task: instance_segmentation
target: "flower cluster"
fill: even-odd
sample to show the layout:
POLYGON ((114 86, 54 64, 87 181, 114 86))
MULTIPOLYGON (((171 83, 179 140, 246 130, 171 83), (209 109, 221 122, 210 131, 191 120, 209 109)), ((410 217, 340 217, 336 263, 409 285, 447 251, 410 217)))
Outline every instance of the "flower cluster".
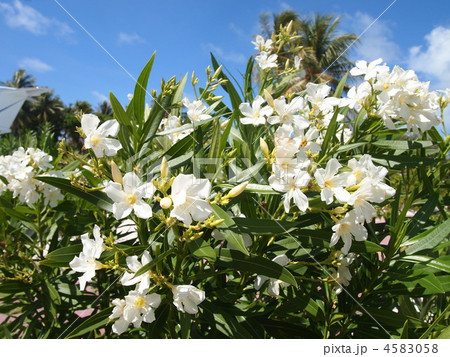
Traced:
POLYGON ((436 113, 440 106, 439 101, 440 97, 438 93, 429 91, 429 82, 421 82, 413 70, 405 70, 396 65, 391 72, 386 65, 381 65, 383 59, 378 59, 370 63, 363 61, 356 61, 356 67, 349 72, 354 76, 360 76, 364 75, 364 81, 358 88, 360 101, 363 101, 365 97, 374 92, 376 96, 377 114, 382 117, 386 125, 390 129, 395 129, 406 125, 407 134, 412 137, 418 137, 424 132, 441 123, 436 113))
POLYGON ((14 197, 18 197, 19 201, 31 205, 35 204, 38 201, 42 194, 44 198, 44 204, 54 208, 63 197, 59 189, 44 183, 34 178, 35 176, 40 175, 59 177, 62 176, 61 172, 50 170, 54 167, 51 163, 53 160, 52 156, 47 154, 39 149, 29 148, 25 150, 22 146, 11 155, 0 156, 0 193, 8 190, 12 192, 14 197))

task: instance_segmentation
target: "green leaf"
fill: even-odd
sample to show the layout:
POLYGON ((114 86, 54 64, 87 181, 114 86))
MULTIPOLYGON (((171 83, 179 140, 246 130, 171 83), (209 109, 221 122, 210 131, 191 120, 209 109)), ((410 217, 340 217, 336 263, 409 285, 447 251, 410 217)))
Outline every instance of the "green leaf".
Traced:
POLYGON ((330 148, 331 143, 333 142, 333 138, 335 138, 337 127, 337 118, 340 111, 340 109, 335 107, 335 111, 328 127, 322 144, 320 153, 319 154, 319 160, 323 158, 330 148))
POLYGON ((418 283, 425 288, 428 293, 434 294, 445 293, 445 292, 444 288, 441 283, 434 274, 430 274, 418 280, 418 283))
POLYGON ((131 127, 131 122, 127 114, 118 100, 111 91, 110 93, 110 101, 114 114, 114 116, 118 121, 121 125, 125 125, 126 126, 131 127))
POLYGON ((82 251, 82 244, 77 244, 66 247, 59 248, 51 252, 46 256, 44 260, 40 261, 38 264, 53 267, 65 267, 69 266, 69 262, 77 255, 82 251))
POLYGON ((216 259, 216 252, 204 239, 200 238, 189 243, 189 249, 194 256, 201 259, 206 259, 211 262, 214 262, 216 259))
POLYGON ((217 264, 223 266, 232 268, 236 270, 240 270, 281 280, 297 287, 297 282, 291 273, 285 268, 269 259, 257 256, 244 255, 239 251, 221 248, 222 249, 218 249, 218 259, 217 264))
POLYGON ((450 220, 447 220, 438 226, 432 228, 410 240, 403 245, 412 245, 404 251, 408 256, 420 251, 433 248, 438 245, 441 241, 450 236, 450 220))
POLYGON ((45 176, 38 176, 34 178, 49 184, 62 190, 66 192, 74 195, 93 204, 99 208, 107 211, 112 212, 112 205, 113 201, 104 193, 99 191, 86 191, 80 188, 71 185, 70 180, 62 178, 53 177, 45 176))
POLYGON ((438 339, 450 339, 450 326, 445 327, 442 331, 441 329, 441 331, 437 338, 438 339))
MULTIPOLYGON (((188 74, 186 73, 185 75, 179 83, 172 100, 172 103, 175 104, 181 103, 183 97, 183 93, 185 86, 187 82, 188 74)), ((181 109, 177 108, 173 108, 171 111, 171 115, 173 115, 178 116, 181 109)))
POLYGON ((430 141, 424 141, 416 140, 418 141, 390 140, 378 140, 374 142, 373 141, 372 145, 393 150, 411 150, 415 149, 428 148, 433 146, 433 143, 430 141))
POLYGON ((109 317, 112 312, 114 307, 109 307, 86 319, 83 319, 82 323, 72 330, 65 338, 69 339, 83 335, 93 330, 98 328, 103 327, 110 321, 109 317))
POLYGON ((133 97, 129 105, 133 106, 134 114, 136 118, 138 123, 141 124, 144 122, 145 102, 145 96, 146 98, 148 80, 150 75, 153 64, 155 58, 156 52, 154 52, 149 60, 141 72, 138 78, 136 83, 133 97))
POLYGON ((8 216, 19 220, 23 222, 33 222, 33 218, 29 217, 20 211, 20 206, 15 208, 6 200, 0 197, 0 210, 1 210, 8 216))
POLYGON ((137 277, 145 273, 158 263, 163 260, 168 256, 172 254, 174 250, 174 248, 172 248, 159 255, 151 261, 140 268, 135 274, 133 278, 137 277))
POLYGON ((410 221, 408 227, 406 231, 406 237, 410 238, 415 236, 426 224, 427 221, 433 212, 438 203, 439 198, 438 194, 433 194, 420 209, 421 210, 417 211, 410 221))
POLYGON ((450 256, 445 256, 440 258, 436 258, 436 259, 430 257, 417 255, 412 255, 410 256, 405 256, 400 258, 399 260, 401 261, 405 261, 415 263, 423 264, 426 266, 443 271, 449 274, 450 274, 450 256))
POLYGON ((236 224, 232 218, 222 209, 216 205, 211 205, 211 206, 216 217, 225 221, 216 227, 223 235, 228 243, 229 243, 235 248, 244 254, 249 256, 249 253, 246 248, 243 240, 242 235, 237 234, 232 230, 237 228, 236 224))
POLYGON ((287 233, 292 230, 299 225, 300 222, 291 222, 271 220, 259 219, 255 219, 235 217, 234 220, 241 231, 251 234, 267 235, 280 234, 287 233))
POLYGON ((334 97, 339 98, 341 98, 344 87, 349 74, 349 72, 346 72, 346 73, 342 78, 338 84, 336 88, 336 90, 334 94, 334 97))

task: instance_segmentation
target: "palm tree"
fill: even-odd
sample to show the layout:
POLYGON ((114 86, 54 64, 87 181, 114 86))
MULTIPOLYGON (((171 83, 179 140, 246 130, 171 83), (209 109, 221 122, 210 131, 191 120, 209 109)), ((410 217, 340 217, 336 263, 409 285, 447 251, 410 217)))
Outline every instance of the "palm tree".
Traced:
POLYGON ((326 82, 335 87, 342 75, 352 67, 353 63, 348 58, 348 51, 351 45, 358 41, 357 35, 351 33, 339 34, 338 29, 341 18, 340 16, 326 15, 317 14, 312 18, 301 18, 295 11, 290 10, 277 14, 273 14, 273 26, 270 30, 269 20, 269 14, 263 14, 260 19, 262 30, 266 37, 269 32, 279 34, 281 27, 285 27, 292 21, 292 29, 301 37, 288 45, 292 47, 301 47, 300 52, 295 54, 288 51, 282 51, 286 54, 279 59, 280 68, 284 68, 285 63, 288 59, 293 62, 293 56, 298 55, 302 60, 302 66, 305 71, 305 75, 300 78, 295 78, 290 82, 288 92, 295 92, 303 89, 308 82, 326 82))
POLYGON ((106 100, 99 104, 96 114, 101 118, 105 120, 107 119, 111 119, 113 114, 113 110, 109 102, 106 100))
POLYGON ((26 88, 35 87, 34 82, 35 84, 36 80, 32 75, 28 74, 26 74, 26 70, 24 69, 19 69, 14 72, 14 74, 12 80, 8 80, 5 82, 0 81, 0 85, 7 86, 5 87, 22 88, 26 88))
POLYGON ((297 32, 301 36, 300 43, 304 48, 303 65, 306 72, 306 79, 311 81, 320 80, 330 81, 334 84, 346 72, 355 65, 348 58, 348 51, 351 45, 358 41, 358 37, 354 34, 347 33, 339 35, 337 29, 341 19, 341 16, 334 18, 334 15, 324 15, 316 14, 313 20, 309 19, 304 19, 300 21, 297 32))
POLYGON ((64 108, 63 104, 58 95, 54 97, 53 92, 47 92, 39 96, 36 103, 33 105, 33 109, 32 111, 35 116, 37 120, 34 121, 35 128, 33 129, 38 130, 41 125, 46 122, 52 124, 54 133, 59 135, 62 129, 62 116, 64 108))

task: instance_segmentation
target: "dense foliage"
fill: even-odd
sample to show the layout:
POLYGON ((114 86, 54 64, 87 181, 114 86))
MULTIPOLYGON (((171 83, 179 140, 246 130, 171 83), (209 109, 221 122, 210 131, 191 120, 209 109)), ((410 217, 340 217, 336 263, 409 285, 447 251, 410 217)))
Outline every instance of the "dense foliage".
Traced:
POLYGON ((63 140, 52 155, 33 147, 20 148, 0 158, 0 222, 2 255, 0 265, 1 336, 20 338, 124 337, 133 338, 348 338, 428 337, 448 336, 450 279, 448 202, 448 154, 450 139, 437 131, 450 93, 429 92, 428 83, 420 82, 414 72, 382 65, 381 61, 358 61, 349 74, 362 80, 343 93, 348 74, 333 89, 326 84, 308 83, 304 91, 283 96, 291 78, 303 70, 300 57, 280 71, 277 62, 284 40, 297 37, 286 28, 270 40, 257 36, 255 43, 259 55, 250 58, 241 83, 234 83, 228 78, 213 56, 206 83, 200 88, 195 74, 190 79, 197 97, 193 101, 182 97, 189 78, 163 80, 160 92, 146 90, 155 55, 151 57, 139 77, 131 101, 124 107, 111 92, 110 99, 115 119, 103 120, 92 114, 80 115, 78 132, 82 135, 85 151, 75 150, 63 140), (226 93, 225 98, 214 94, 219 85, 226 93), (252 80, 255 69, 259 73, 256 85, 252 80))

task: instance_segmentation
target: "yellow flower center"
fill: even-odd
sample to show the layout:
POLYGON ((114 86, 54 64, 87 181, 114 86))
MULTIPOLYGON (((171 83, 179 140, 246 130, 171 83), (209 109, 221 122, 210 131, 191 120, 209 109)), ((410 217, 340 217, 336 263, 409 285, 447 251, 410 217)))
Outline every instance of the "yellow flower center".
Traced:
POLYGON ((143 298, 138 298, 135 303, 135 306, 138 308, 143 308, 145 305, 145 299, 143 298))
POLYGON ((334 187, 333 182, 333 180, 331 179, 326 179, 324 183, 324 186, 328 188, 330 188, 334 187))
POLYGON ((100 136, 96 134, 92 135, 90 139, 91 143, 92 146, 94 147, 98 146, 101 142, 102 140, 101 136, 100 136))
POLYGON ((136 194, 128 194, 126 198, 126 202, 130 205, 134 205, 137 201, 137 199, 135 195, 136 194))
POLYGON ((341 223, 341 225, 339 229, 339 233, 342 235, 346 234, 350 232, 350 227, 352 226, 348 223, 341 223))

